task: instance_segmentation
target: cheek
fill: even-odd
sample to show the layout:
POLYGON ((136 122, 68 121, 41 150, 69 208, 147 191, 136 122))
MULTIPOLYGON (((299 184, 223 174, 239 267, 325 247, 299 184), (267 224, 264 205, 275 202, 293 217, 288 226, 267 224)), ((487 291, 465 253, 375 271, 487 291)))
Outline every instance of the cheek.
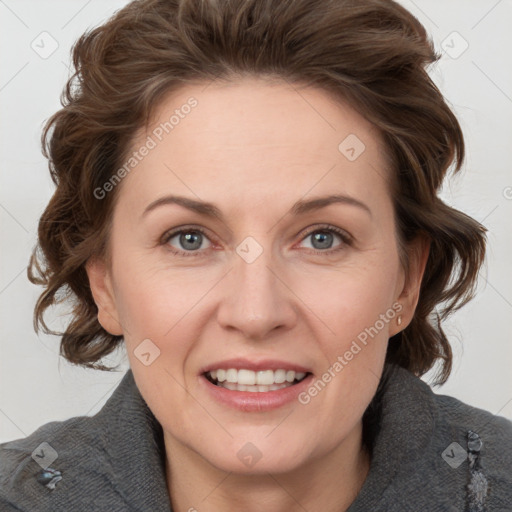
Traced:
POLYGON ((197 275, 193 269, 180 270, 172 269, 162 269, 160 265, 154 265, 151 258, 132 256, 122 259, 114 270, 116 295, 116 307, 122 324, 130 338, 144 337, 159 339, 164 338, 207 292, 210 286, 209 279, 197 275))
POLYGON ((319 318, 323 320, 333 338, 339 340, 340 348, 348 341, 356 337, 361 332, 377 323, 377 328, 387 334, 388 320, 384 326, 379 321, 383 313, 389 317, 395 314, 392 306, 396 298, 395 293, 397 274, 397 267, 390 259, 388 265, 381 265, 376 262, 374 264, 340 270, 332 273, 324 280, 304 281, 301 293, 307 297, 312 310, 318 313, 319 318))
MULTIPOLYGON (((395 284, 398 266, 394 266, 392 259, 378 258, 381 262, 340 273, 332 274, 337 277, 325 287, 322 294, 317 297, 316 307, 329 330, 323 329, 323 335, 318 334, 317 338, 322 345, 323 362, 316 387, 323 395, 310 410, 321 407, 322 399, 335 404, 331 418, 326 421, 347 422, 347 414, 354 420, 361 415, 375 392, 385 359, 390 327, 396 320, 398 306, 395 300, 395 284)), ((313 400, 316 390, 312 389, 307 391, 304 401, 313 400)), ((320 288, 315 293, 320 294, 320 288)))
POLYGON ((341 428, 346 432, 355 425, 361 417, 376 391, 384 362, 387 348, 389 327, 396 319, 396 310, 393 306, 393 281, 384 273, 367 272, 348 275, 331 285, 322 301, 318 301, 316 306, 324 323, 328 325, 329 331, 324 328, 317 335, 317 343, 321 344, 322 362, 315 380, 302 396, 301 402, 312 417, 318 417, 327 426, 334 431, 341 428))

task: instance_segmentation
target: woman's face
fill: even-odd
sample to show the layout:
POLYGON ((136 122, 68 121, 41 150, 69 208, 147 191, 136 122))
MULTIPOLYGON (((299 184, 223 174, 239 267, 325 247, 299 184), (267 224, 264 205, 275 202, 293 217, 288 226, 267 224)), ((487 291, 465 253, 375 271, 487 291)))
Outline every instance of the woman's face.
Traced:
POLYGON ((232 84, 190 85, 167 98, 158 109, 156 122, 138 136, 131 149, 137 153, 119 187, 110 240, 112 263, 103 276, 101 262, 91 263, 88 270, 102 325, 111 333, 124 335, 130 363, 139 390, 165 431, 166 446, 178 446, 221 470, 241 473, 280 472, 293 470, 324 456, 349 454, 360 448, 361 417, 378 387, 389 337, 407 325, 415 307, 422 266, 408 286, 399 262, 392 205, 382 144, 374 127, 350 107, 335 101, 322 90, 245 79, 232 84), (282 387, 285 377, 305 380, 278 390, 265 387, 242 391, 211 383, 203 372, 219 369, 213 376, 282 387), (402 327, 397 327, 398 312, 403 316, 402 327), (170 196, 180 196, 179 202, 171 202, 170 196), (336 194, 338 201, 323 200, 336 194))

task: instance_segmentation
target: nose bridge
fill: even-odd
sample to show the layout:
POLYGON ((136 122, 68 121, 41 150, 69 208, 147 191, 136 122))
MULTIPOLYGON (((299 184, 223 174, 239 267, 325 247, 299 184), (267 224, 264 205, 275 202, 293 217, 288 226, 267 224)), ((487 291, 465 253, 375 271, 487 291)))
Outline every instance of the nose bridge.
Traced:
POLYGON ((252 237, 248 237, 237 246, 234 256, 234 267, 228 282, 228 291, 219 310, 218 319, 220 324, 226 328, 230 327, 239 330, 248 338, 262 338, 275 328, 281 326, 290 326, 294 320, 295 314, 287 289, 278 277, 279 272, 278 267, 272 256, 272 250, 264 247, 252 237))

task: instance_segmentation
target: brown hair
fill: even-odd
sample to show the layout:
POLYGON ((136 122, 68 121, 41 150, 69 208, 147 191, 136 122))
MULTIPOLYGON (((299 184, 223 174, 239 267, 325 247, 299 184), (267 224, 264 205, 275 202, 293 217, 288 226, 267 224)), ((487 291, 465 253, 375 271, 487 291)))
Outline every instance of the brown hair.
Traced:
POLYGON ((192 82, 228 79, 243 75, 272 77, 328 90, 342 97, 378 128, 384 140, 393 169, 392 188, 401 261, 407 271, 407 242, 422 232, 432 241, 415 315, 408 327, 390 340, 387 359, 421 376, 440 361, 439 384, 446 380, 451 370, 452 352, 440 322, 472 298, 485 253, 486 229, 473 219, 443 203, 436 195, 451 164, 459 172, 464 158, 464 139, 459 123, 428 74, 426 66, 440 59, 420 22, 404 8, 390 0, 287 0, 139 0, 128 4, 103 25, 83 34, 73 46, 74 75, 69 79, 61 99, 63 107, 48 120, 42 135, 43 154, 49 159, 51 176, 57 188, 39 222, 38 245, 34 249, 28 270, 29 280, 45 287, 35 307, 34 326, 52 334, 62 334, 61 353, 68 361, 85 366, 109 370, 97 361, 114 350, 123 339, 101 328, 85 269, 88 258, 106 254, 110 223, 119 186, 99 201, 93 191, 105 184, 122 164, 137 130, 146 125, 165 94, 192 82), (73 304, 72 319, 64 333, 56 333, 46 325, 43 316, 48 306, 69 301, 73 304))

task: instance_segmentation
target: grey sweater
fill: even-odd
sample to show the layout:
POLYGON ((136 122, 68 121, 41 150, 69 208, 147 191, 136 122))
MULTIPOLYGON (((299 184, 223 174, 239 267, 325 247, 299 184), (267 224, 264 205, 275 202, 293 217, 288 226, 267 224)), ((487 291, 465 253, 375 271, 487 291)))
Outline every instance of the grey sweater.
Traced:
MULTIPOLYGON (((408 511, 435 512, 508 512, 512 511, 512 422, 461 402, 454 398, 435 394, 426 383, 406 370, 394 366, 383 390, 372 435, 372 458, 370 472, 349 512, 404 512, 408 511)), ((129 370, 102 409, 93 417, 77 417, 64 421, 45 424, 28 437, 0 444, 0 511, 49 512, 112 512, 131 511, 170 512, 171 508, 166 485, 162 429, 142 398, 129 370)))

